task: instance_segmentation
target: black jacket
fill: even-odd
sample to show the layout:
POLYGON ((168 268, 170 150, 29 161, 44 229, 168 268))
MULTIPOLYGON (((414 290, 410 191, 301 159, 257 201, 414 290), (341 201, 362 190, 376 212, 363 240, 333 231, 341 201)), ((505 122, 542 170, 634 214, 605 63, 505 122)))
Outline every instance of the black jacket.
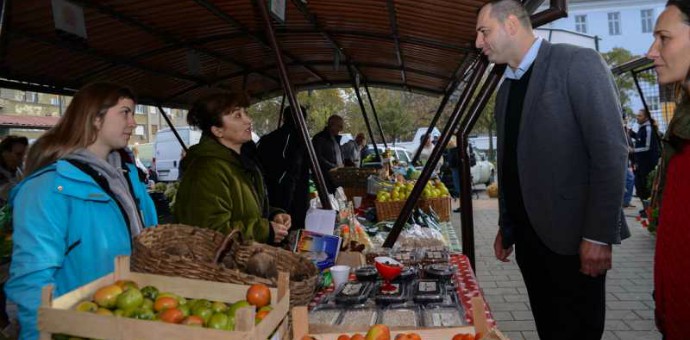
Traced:
POLYGON ((635 139, 634 154, 634 162, 636 171, 645 174, 651 172, 657 165, 660 155, 659 137, 655 133, 653 128, 649 122, 645 122, 640 127, 637 133, 632 132, 631 135, 635 139))
POLYGON ((336 188, 328 171, 337 167, 336 152, 336 148, 340 148, 339 144, 341 136, 336 136, 334 141, 326 127, 325 129, 315 135, 312 140, 317 158, 325 179, 327 188, 330 193, 334 193, 336 188))
POLYGON ((291 215, 293 228, 303 228, 309 199, 309 170, 308 155, 297 130, 290 124, 285 124, 276 130, 262 137, 258 145, 258 155, 267 188, 269 200, 271 206, 283 209, 291 215))

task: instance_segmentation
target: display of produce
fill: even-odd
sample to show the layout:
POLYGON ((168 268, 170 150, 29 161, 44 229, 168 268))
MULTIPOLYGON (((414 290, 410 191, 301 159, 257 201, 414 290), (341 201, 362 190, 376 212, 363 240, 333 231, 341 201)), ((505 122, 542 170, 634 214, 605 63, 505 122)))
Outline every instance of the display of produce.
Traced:
MULTIPOLYGON (((378 202, 403 201, 408 198, 416 182, 415 180, 407 181, 402 180, 394 183, 392 188, 381 188, 376 195, 376 199, 378 202)), ((449 191, 445 184, 438 179, 427 182, 423 190, 422 195, 422 199, 442 197, 450 197, 449 191)))
MULTIPOLYGON (((147 286, 140 289, 135 281, 119 280, 113 284, 102 287, 96 291, 90 300, 83 301, 76 305, 74 309, 81 312, 87 312, 102 315, 156 321, 222 330, 234 330, 236 313, 239 308, 252 306, 256 309, 255 323, 259 324, 273 309, 270 305, 271 296, 270 289, 262 284, 254 284, 247 289, 246 300, 242 300, 231 303, 201 299, 188 299, 170 292, 160 292, 155 286, 147 286)), ((71 336, 72 340, 80 339, 71 336)))
POLYGON ((129 272, 129 256, 116 258, 115 272, 101 278, 55 299, 51 298, 52 286, 44 286, 41 311, 39 315, 42 336, 71 339, 102 339, 125 340, 165 338, 171 340, 198 338, 213 340, 226 338, 265 339, 277 332, 284 333, 288 327, 287 314, 289 307, 289 274, 280 272, 277 290, 263 284, 241 285, 129 272))

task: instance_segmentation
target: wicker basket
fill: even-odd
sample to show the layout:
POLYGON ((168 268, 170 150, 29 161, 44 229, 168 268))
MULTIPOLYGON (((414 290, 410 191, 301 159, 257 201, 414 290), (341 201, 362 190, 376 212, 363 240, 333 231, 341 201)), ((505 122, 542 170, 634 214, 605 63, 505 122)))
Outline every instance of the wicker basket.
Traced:
POLYGON ((367 186, 367 178, 371 175, 375 175, 378 169, 371 168, 342 167, 344 168, 338 168, 329 172, 331 178, 336 186, 355 188, 362 188, 366 190, 367 186))
POLYGON ((346 196, 349 200, 352 200, 354 196, 364 197, 368 195, 366 187, 343 187, 344 192, 346 196))
MULTIPOLYGON (((438 216, 441 221, 449 221, 451 216, 451 197, 438 197, 440 198, 420 199, 415 207, 419 207, 428 214, 430 206, 438 216)), ((393 220, 397 219, 406 201, 395 201, 383 202, 375 201, 376 213, 378 221, 393 220)))
POLYGON ((421 200, 420 201, 418 206, 424 211, 428 213, 430 210, 429 208, 433 209, 438 216, 441 221, 449 221, 451 216, 451 197, 439 197, 437 198, 433 198, 421 200))
POLYGON ((171 276, 175 276, 221 282, 244 284, 262 283, 274 287, 278 284, 275 279, 267 279, 245 273, 238 269, 227 268, 223 263, 228 263, 223 259, 227 255, 241 269, 255 250, 261 249, 274 257, 278 271, 285 271, 291 273, 290 286, 290 301, 292 306, 306 305, 312 300, 319 280, 317 268, 309 259, 289 251, 263 244, 251 242, 243 243, 239 232, 233 231, 227 236, 209 229, 173 224, 146 229, 135 239, 132 260, 133 271, 171 276))
POLYGON ((376 213, 377 219, 378 221, 395 220, 397 219, 406 201, 393 201, 383 202, 375 201, 376 213))

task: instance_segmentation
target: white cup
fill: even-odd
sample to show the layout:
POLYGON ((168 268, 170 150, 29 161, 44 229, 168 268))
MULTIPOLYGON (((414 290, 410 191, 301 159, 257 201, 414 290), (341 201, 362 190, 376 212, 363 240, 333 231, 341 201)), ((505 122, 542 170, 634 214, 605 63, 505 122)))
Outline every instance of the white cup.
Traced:
POLYGON ((360 196, 354 196, 353 198, 354 206, 355 208, 359 208, 361 205, 362 201, 362 197, 360 196))
POLYGON ((338 289, 349 280, 350 267, 346 265, 337 265, 330 268, 331 275, 333 280, 335 289, 338 289))

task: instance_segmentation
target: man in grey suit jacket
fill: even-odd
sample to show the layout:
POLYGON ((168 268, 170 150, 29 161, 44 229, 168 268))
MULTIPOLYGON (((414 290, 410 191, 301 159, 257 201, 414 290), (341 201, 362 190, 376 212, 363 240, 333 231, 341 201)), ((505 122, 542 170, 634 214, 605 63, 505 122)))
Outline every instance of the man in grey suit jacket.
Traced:
POLYGON ((612 75, 601 57, 593 50, 567 45, 553 45, 534 36, 527 12, 514 0, 494 0, 484 5, 478 13, 476 46, 495 64, 508 64, 504 81, 498 92, 495 111, 498 133, 499 205, 500 209, 499 228, 494 246, 497 259, 506 262, 515 244, 517 261, 525 282, 540 339, 600 339, 603 333, 605 316, 605 273, 611 268, 612 244, 619 244, 629 233, 621 207, 624 192, 626 165, 628 151, 624 131, 620 123, 620 105, 612 75))

